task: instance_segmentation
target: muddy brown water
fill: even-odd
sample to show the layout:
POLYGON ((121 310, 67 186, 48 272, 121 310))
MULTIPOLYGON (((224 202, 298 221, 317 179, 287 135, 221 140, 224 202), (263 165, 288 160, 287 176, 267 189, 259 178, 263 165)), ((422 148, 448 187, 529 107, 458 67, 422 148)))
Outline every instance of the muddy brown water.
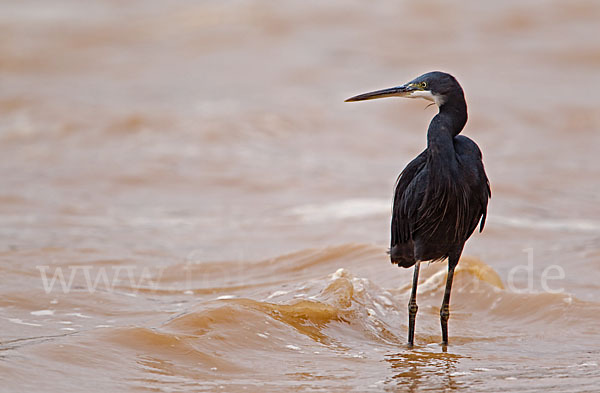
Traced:
POLYGON ((32 1, 0 2, 0 391, 165 391, 514 391, 594 392, 600 390, 600 181, 600 3, 593 1, 412 2, 306 1, 186 1, 168 4, 158 1, 32 1), (456 276, 451 308, 450 345, 445 353, 440 346, 439 314, 446 264, 429 264, 422 267, 415 348, 406 348, 407 300, 412 271, 392 267, 386 257, 392 189, 398 172, 425 146, 425 129, 435 110, 416 100, 384 100, 346 105, 344 98, 367 91, 397 85, 434 68, 454 73, 466 91, 470 118, 464 133, 480 144, 493 192, 486 229, 469 240, 456 276))

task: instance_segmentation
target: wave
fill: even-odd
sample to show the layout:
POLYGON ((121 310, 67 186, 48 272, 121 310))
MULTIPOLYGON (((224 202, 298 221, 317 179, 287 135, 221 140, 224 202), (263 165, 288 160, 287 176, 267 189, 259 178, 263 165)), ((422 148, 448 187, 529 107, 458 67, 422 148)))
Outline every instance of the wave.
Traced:
MULTIPOLYGON (((265 288, 258 288, 257 298, 227 296, 202 302, 151 330, 136 328, 118 330, 111 333, 121 345, 152 351, 157 347, 167 346, 189 355, 193 361, 214 366, 218 361, 212 357, 202 357, 207 353, 227 353, 229 369, 244 369, 246 365, 231 360, 232 354, 248 351, 289 354, 290 350, 301 352, 324 350, 355 355, 363 348, 381 347, 389 350, 405 344, 409 283, 399 288, 384 288, 367 278, 355 275, 349 268, 339 268, 332 272, 311 278, 297 273, 330 268, 343 261, 382 258, 383 250, 377 246, 355 244, 318 250, 306 250, 251 264, 246 272, 258 282, 265 277, 289 276, 283 285, 273 285, 275 279, 265 288)), ((591 334, 600 308, 600 304, 581 301, 568 294, 554 294, 544 293, 522 294, 506 290, 499 276, 490 266, 475 258, 463 257, 458 266, 453 287, 450 324, 453 343, 459 345, 475 341, 503 339, 529 332, 569 329, 570 334, 591 334)), ((437 263, 422 269, 418 298, 420 309, 418 317, 417 340, 431 345, 439 342, 439 310, 445 283, 445 264, 437 263)), ((360 266, 355 262, 348 262, 349 266, 360 266)), ((239 357, 246 359, 247 353, 239 357)))
POLYGON ((3 343, 5 352, 20 350, 28 364, 34 361, 57 369, 60 376, 66 367, 93 375, 97 369, 119 369, 128 378, 127 383, 142 390, 150 385, 183 391, 196 390, 200 382, 204 389, 213 391, 232 382, 260 390, 263 382, 291 387, 317 386, 327 391, 349 391, 346 387, 367 375, 375 375, 368 384, 409 384, 420 378, 449 381, 459 375, 471 375, 475 378, 496 378, 501 384, 515 373, 514 359, 557 353, 568 348, 585 354, 566 365, 585 377, 596 370, 588 344, 596 339, 600 304, 581 301, 568 294, 516 293, 506 289, 498 274, 485 262, 464 256, 457 267, 452 296, 450 326, 450 346, 447 353, 440 349, 439 307, 445 287, 445 263, 423 264, 420 277, 415 348, 406 347, 407 307, 412 273, 410 269, 381 268, 382 261, 387 261, 383 247, 366 244, 349 244, 321 249, 308 249, 268 259, 246 263, 238 276, 221 277, 236 266, 235 261, 205 263, 206 280, 192 280, 193 296, 181 294, 187 275, 178 264, 166 269, 158 291, 145 299, 151 311, 136 316, 134 326, 112 326, 78 331, 55 337, 40 337, 23 342, 3 343), (185 312, 157 311, 172 303, 185 306, 185 312), (562 339, 573 344, 554 347, 550 344, 562 339))

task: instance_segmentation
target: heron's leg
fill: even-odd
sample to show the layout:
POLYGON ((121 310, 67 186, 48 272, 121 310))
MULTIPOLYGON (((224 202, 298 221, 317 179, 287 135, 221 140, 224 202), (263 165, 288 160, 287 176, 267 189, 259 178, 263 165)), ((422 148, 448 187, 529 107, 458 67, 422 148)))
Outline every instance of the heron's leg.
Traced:
POLYGON ((442 304, 440 311, 440 317, 442 333, 442 345, 446 346, 448 343, 448 321, 450 313, 449 310, 449 304, 454 272, 458 259, 458 257, 454 262, 451 258, 448 264, 448 273, 446 283, 445 291, 442 304))
POLYGON ((408 306, 409 318, 408 345, 413 346, 414 344, 414 334, 415 320, 418 309, 416 301, 416 297, 420 264, 420 263, 418 260, 415 265, 413 278, 412 289, 410 298, 408 306))

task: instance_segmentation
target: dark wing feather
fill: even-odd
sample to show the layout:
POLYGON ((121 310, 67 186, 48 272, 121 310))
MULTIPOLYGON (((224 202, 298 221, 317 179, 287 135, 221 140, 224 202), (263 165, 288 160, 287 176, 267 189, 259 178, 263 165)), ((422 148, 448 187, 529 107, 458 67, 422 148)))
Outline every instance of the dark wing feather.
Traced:
POLYGON ((469 238, 479 223, 479 230, 482 231, 484 227, 487 214, 487 209, 488 201, 491 196, 491 191, 489 182, 483 165, 481 152, 477 145, 470 139, 464 136, 457 136, 455 139, 455 146, 465 179, 466 180, 464 186, 467 188, 470 195, 469 200, 470 207, 466 210, 467 213, 464 219, 465 222, 470 222, 467 232, 463 234, 464 238, 469 238))
POLYGON ((392 215, 391 236, 391 249, 396 245, 408 242, 411 238, 411 230, 410 217, 414 215, 412 210, 417 207, 420 201, 415 201, 414 198, 417 193, 417 184, 413 181, 423 169, 427 161, 427 151, 425 150, 409 163, 401 173, 398 178, 396 183, 392 215))
POLYGON ((481 168, 484 180, 481 181, 485 181, 486 186, 480 194, 481 216, 479 232, 482 232, 485 225, 486 220, 487 216, 487 207, 488 201, 491 197, 491 190, 489 181, 487 177, 483 168, 483 164, 482 163, 481 168))

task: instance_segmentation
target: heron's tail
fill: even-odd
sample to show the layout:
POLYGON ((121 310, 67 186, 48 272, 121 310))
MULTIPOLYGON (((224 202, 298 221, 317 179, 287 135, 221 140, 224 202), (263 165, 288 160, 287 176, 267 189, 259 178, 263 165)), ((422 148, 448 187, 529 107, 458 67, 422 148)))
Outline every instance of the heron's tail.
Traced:
POLYGON ((414 254, 414 245, 412 241, 406 243, 393 245, 388 252, 389 253, 391 262, 401 267, 408 268, 414 265, 416 261, 414 254))

